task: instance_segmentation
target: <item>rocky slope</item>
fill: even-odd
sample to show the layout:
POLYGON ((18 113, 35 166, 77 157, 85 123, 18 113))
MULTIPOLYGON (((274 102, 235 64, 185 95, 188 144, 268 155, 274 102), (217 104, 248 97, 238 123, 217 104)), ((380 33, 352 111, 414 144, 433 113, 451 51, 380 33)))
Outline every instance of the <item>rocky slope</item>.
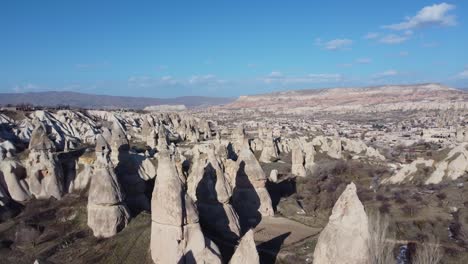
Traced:
POLYGON ((445 109, 451 107, 462 107, 466 106, 468 99, 468 94, 464 91, 451 88, 438 84, 418 84, 414 85, 403 85, 354 88, 308 89, 247 96, 242 96, 234 102, 224 106, 231 109, 240 108, 267 108, 271 111, 293 109, 298 109, 318 111, 338 111, 367 110, 372 111, 410 109, 420 108, 421 109, 445 109))

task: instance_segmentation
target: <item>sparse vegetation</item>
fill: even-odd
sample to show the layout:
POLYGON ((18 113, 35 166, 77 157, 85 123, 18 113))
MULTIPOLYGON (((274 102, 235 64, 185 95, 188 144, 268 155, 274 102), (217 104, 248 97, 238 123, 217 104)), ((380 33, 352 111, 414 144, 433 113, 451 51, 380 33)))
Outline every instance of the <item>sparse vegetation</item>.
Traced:
POLYGON ((419 244, 416 249, 416 253, 413 262, 413 264, 436 264, 441 263, 442 258, 443 254, 442 253, 441 246, 437 238, 431 235, 428 240, 425 241, 419 244))
POLYGON ((375 264, 388 264, 394 262, 393 250, 394 244, 394 235, 390 232, 389 228, 389 224, 390 224, 388 215, 383 214, 376 212, 371 212, 368 217, 369 221, 369 236, 368 247, 370 259, 370 263, 375 264))

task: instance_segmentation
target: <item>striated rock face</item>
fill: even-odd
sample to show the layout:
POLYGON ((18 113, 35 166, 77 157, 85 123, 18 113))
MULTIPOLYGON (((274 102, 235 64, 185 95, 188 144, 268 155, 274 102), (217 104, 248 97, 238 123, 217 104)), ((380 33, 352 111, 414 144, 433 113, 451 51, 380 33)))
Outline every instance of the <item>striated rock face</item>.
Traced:
POLYGON ((385 160, 385 157, 379 153, 379 151, 372 147, 367 146, 363 141, 359 140, 354 140, 343 138, 341 140, 343 149, 352 153, 357 154, 364 155, 370 158, 372 158, 380 160, 385 160))
POLYGON ((47 134, 47 130, 43 123, 38 122, 36 128, 32 131, 30 140, 29 145, 29 149, 39 151, 44 150, 51 151, 55 151, 55 146, 53 142, 49 139, 47 134))
POLYGON ((167 133, 168 133, 164 125, 161 123, 159 126, 158 132, 157 147, 158 151, 163 151, 168 149, 168 138, 167 133))
POLYGON ((235 152, 237 153, 241 150, 243 146, 248 140, 248 139, 246 136, 245 129, 243 124, 241 124, 233 131, 232 135, 233 139, 233 144, 235 152))
POLYGON ((11 157, 7 157, 7 150, 0 145, 0 184, 3 188, 9 195, 14 201, 22 202, 28 200, 30 197, 29 187, 26 181, 27 176, 25 168, 15 159, 11 157))
POLYGON ((277 182, 278 180, 278 171, 277 169, 273 169, 273 171, 272 169, 269 176, 269 180, 273 182, 277 182))
POLYGON ((239 219, 237 214, 230 203, 230 199, 232 195, 232 190, 224 174, 224 169, 222 163, 215 157, 215 146, 209 145, 203 149, 201 154, 199 149, 195 148, 194 151, 195 152, 192 170, 188 178, 188 191, 193 200, 197 201, 197 205, 199 212, 201 225, 206 229, 227 241, 236 242, 240 234, 240 228, 239 219))
POLYGON ((219 251, 216 245, 204 236, 199 223, 198 212, 191 198, 188 196, 183 187, 183 183, 178 173, 174 162, 167 151, 163 151, 159 153, 159 159, 156 180, 151 203, 152 211, 151 244, 151 255, 154 263, 206 263, 205 260, 209 259, 211 263, 221 263, 221 259, 219 251))
POLYGON ((304 144, 305 160, 305 166, 304 166, 307 171, 313 171, 313 170, 315 163, 315 158, 316 152, 314 146, 311 142, 307 142, 304 144))
POLYGON ((370 259, 368 251, 368 244, 369 234, 368 219, 364 208, 357 195, 355 183, 351 183, 346 188, 337 201, 334 206, 328 223, 319 236, 314 253, 314 263, 319 264, 333 264, 338 263, 357 264, 368 263, 370 259))
POLYGON ((235 102, 225 105, 224 108, 236 109, 240 108, 245 109, 260 109, 270 112, 277 112, 282 109, 286 109, 292 112, 296 109, 309 112, 326 112, 339 113, 352 111, 367 112, 379 112, 392 110, 423 109, 446 109, 450 107, 459 108, 466 108, 466 94, 462 91, 436 84, 417 84, 415 85, 393 85, 372 87, 356 88, 352 87, 346 88, 314 89, 306 90, 288 91, 248 96, 240 96, 235 102))
POLYGON ((252 229, 245 233, 235 251, 229 263, 230 264, 259 264, 260 262, 259 257, 254 239, 254 234, 252 229))
POLYGON ((271 199, 265 185, 267 179, 265 174, 259 163, 247 145, 244 145, 243 149, 240 153, 236 165, 236 176, 234 182, 235 185, 232 198, 234 207, 239 215, 243 227, 256 222, 263 216, 270 216, 274 215, 271 199))
POLYGON ((45 127, 41 122, 33 132, 32 135, 29 147, 30 153, 28 157, 27 164, 28 177, 27 179, 30 191, 32 195, 39 199, 46 199, 50 197, 54 197, 57 199, 61 199, 64 191, 63 180, 63 172, 55 154, 53 152, 55 149, 53 142, 48 138, 45 127))
POLYGON ((304 153, 298 141, 297 141, 293 144, 292 151, 292 162, 291 173, 294 175, 301 177, 305 177, 306 175, 306 171, 304 166, 305 162, 305 158, 304 153))
POLYGON ((129 142, 126 134, 124 128, 117 119, 116 117, 115 120, 112 125, 111 133, 111 137, 110 141, 106 141, 109 143, 111 150, 110 156, 112 161, 115 165, 118 165, 119 161, 119 155, 129 150, 129 142))
POLYGON ((340 138, 317 136, 319 137, 315 137, 312 141, 312 145, 320 147, 320 151, 325 153, 332 158, 339 159, 343 158, 342 157, 342 147, 340 138))
POLYGON ((427 160, 420 158, 418 158, 411 163, 404 166, 397 172, 389 178, 386 179, 382 181, 382 183, 399 184, 405 182, 409 182, 414 178, 415 174, 418 170, 418 167, 432 167, 435 161, 431 160, 427 160))
POLYGON ((107 238, 113 236, 127 225, 130 219, 130 215, 127 207, 124 203, 124 196, 110 160, 109 153, 110 151, 109 146, 102 136, 98 135, 96 142, 96 154, 97 158, 94 172, 91 180, 87 206, 88 216, 88 225, 93 231, 94 236, 107 238))
POLYGON ((457 142, 468 142, 468 128, 466 127, 458 127, 456 131, 456 138, 457 142))
POLYGON ((260 135, 261 137, 263 147, 260 158, 259 159, 260 162, 269 163, 278 160, 278 158, 279 152, 273 137, 273 131, 262 131, 264 132, 260 135))
POLYGON ((461 176, 468 172, 468 143, 464 142, 459 145, 451 150, 448 154, 446 158, 440 162, 436 164, 435 170, 427 180, 424 184, 437 184, 441 182, 444 177, 452 180, 456 180, 461 176))

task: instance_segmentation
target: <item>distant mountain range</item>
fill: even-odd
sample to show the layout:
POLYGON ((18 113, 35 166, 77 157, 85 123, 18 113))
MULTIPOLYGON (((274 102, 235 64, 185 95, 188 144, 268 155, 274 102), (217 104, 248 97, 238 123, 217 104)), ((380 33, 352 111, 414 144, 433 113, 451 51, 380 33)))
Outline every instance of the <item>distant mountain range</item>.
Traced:
POLYGON ((32 104, 36 106, 49 106, 68 105, 72 107, 78 107, 92 109, 108 109, 123 108, 142 109, 149 106, 164 105, 183 105, 189 108, 204 107, 208 106, 221 105, 233 102, 237 98, 219 97, 187 96, 172 98, 159 98, 139 97, 100 95, 63 91, 51 91, 49 92, 8 93, 0 93, 0 105, 15 104, 32 104))

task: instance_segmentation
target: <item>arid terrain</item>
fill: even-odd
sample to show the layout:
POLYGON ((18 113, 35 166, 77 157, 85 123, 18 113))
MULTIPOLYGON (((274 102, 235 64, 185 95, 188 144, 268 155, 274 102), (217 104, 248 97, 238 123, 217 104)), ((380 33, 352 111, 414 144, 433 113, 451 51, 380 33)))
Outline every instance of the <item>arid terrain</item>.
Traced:
MULTIPOLYGON (((218 100, 215 107, 174 107, 155 107, 168 102, 140 104, 132 109, 104 110, 98 107, 62 109, 43 107, 38 110, 17 101, 0 109, 0 263, 339 263, 468 263, 468 93, 436 84, 292 91, 240 97, 236 100, 218 100), (440 262, 424 262, 429 257, 440 262)), ((180 105, 178 100, 167 105, 180 105)))

